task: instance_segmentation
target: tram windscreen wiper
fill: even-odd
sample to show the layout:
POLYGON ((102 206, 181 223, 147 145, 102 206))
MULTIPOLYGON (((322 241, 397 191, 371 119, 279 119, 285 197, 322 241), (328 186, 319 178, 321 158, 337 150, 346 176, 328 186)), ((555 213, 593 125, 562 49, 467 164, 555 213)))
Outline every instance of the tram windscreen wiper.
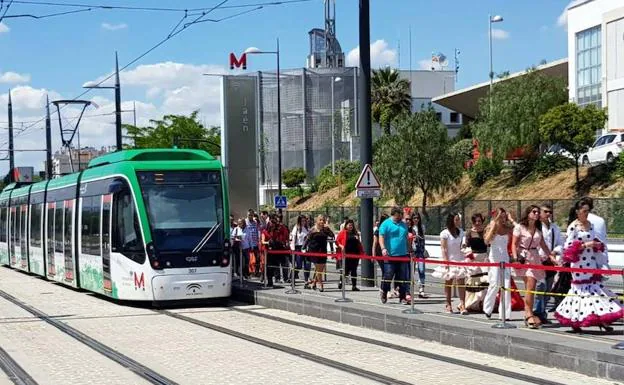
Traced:
POLYGON ((216 225, 211 228, 202 238, 197 245, 193 248, 192 253, 196 253, 200 251, 208 242, 213 235, 214 235, 221 224, 217 221, 216 225))

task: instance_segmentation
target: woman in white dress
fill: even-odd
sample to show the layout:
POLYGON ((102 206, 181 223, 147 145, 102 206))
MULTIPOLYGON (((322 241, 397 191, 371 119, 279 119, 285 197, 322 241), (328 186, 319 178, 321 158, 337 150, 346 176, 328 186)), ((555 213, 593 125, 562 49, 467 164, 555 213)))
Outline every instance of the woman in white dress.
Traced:
MULTIPOLYGON (((490 263, 509 262, 508 244, 511 237, 513 228, 515 224, 513 220, 503 208, 499 208, 496 212, 496 216, 485 231, 485 242, 490 245, 490 250, 488 258, 490 263)), ((488 271, 488 279, 489 285, 485 296, 483 310, 487 318, 491 318, 500 284, 500 267, 490 267, 488 271)), ((505 316, 506 320, 510 319, 512 310, 511 301, 511 292, 506 289, 504 293, 505 311, 505 316)), ((505 269, 504 276, 504 284, 505 288, 510 288, 510 269, 505 269)), ((503 320, 502 306, 499 306, 499 319, 503 320)))
MULTIPOLYGON (((457 309, 463 315, 468 314, 465 305, 465 279, 469 274, 465 266, 440 265, 433 271, 432 276, 440 279, 444 279, 445 283, 446 309, 446 313, 453 313, 451 297, 453 282, 457 285, 460 303, 457 309)), ((446 225, 446 229, 442 231, 440 235, 441 241, 442 259, 446 261, 462 262, 466 259, 461 250, 464 233, 461 227, 461 220, 459 214, 451 214, 447 216, 446 225)))
MULTIPOLYGON (((617 299, 614 293, 604 286, 602 274, 582 273, 572 273, 572 283, 568 294, 559 305, 556 310, 555 315, 561 325, 571 327, 576 332, 581 332, 581 327, 597 326, 609 332, 614 329, 608 325, 624 316, 624 301, 617 299)), ((564 262, 569 262, 572 268, 597 269, 608 263, 604 254, 605 246, 598 238, 593 226, 587 218, 591 207, 583 200, 579 200, 575 206, 577 218, 568 227, 563 258, 564 262)))

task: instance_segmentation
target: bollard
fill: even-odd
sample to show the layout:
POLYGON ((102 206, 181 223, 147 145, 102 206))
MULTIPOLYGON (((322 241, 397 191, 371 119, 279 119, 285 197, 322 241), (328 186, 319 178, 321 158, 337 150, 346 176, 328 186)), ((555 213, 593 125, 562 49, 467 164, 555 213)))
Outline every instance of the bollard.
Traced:
MULTIPOLYGON (((612 346, 613 349, 620 350, 624 350, 624 341, 622 341, 612 346)), ((621 275, 622 281, 622 295, 624 298, 624 269, 622 269, 622 277, 621 275)), ((623 329, 623 333, 624 335, 624 331, 623 329)), ((624 320, 624 317, 623 318, 624 320)))
POLYGON ((422 312, 415 309, 415 265, 414 261, 415 257, 412 255, 410 255, 410 288, 411 300, 410 309, 403 310, 403 313, 408 314, 422 314, 422 312))
POLYGON ((501 315, 502 321, 499 322, 493 325, 492 328, 503 329, 512 329, 517 327, 512 324, 506 323, 507 316, 505 310, 505 285, 504 281, 505 275, 505 262, 500 262, 499 271, 499 294, 500 298, 499 303, 499 310, 501 315))
POLYGON ((243 256, 242 247, 239 247, 239 273, 240 287, 243 287, 244 285, 243 274, 243 256))
POLYGON ((300 294, 300 291, 296 290, 295 285, 295 268, 296 270, 295 261, 295 256, 294 252, 290 255, 292 255, 291 264, 291 288, 285 291, 285 294, 300 294))
POLYGON ((264 287, 265 289, 268 288, 268 277, 267 273, 268 261, 268 256, 269 252, 267 249, 264 255, 264 260, 263 267, 264 265, 263 271, 264 283, 264 287))
POLYGON ((346 276, 345 271, 346 273, 345 264, 346 266, 345 253, 344 249, 345 248, 341 249, 341 279, 342 285, 341 294, 341 298, 335 299, 335 302, 344 303, 354 302, 350 299, 346 298, 346 276))

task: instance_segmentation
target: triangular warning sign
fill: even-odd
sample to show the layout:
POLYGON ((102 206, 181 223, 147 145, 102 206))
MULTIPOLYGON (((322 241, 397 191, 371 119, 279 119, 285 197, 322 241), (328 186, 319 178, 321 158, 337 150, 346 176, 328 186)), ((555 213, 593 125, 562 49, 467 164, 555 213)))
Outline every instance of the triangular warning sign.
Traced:
POLYGON ((355 188, 359 190, 364 189, 381 189, 380 183, 378 179, 375 175, 370 164, 366 164, 363 169, 357 181, 355 188))

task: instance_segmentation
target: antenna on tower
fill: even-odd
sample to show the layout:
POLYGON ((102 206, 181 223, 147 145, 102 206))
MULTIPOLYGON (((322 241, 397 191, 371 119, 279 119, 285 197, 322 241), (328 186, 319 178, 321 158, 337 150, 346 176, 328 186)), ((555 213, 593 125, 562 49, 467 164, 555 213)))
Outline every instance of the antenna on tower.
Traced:
POLYGON ((336 12, 335 5, 335 0, 324 0, 325 10, 325 47, 326 63, 327 67, 331 68, 338 67, 336 60, 336 48, 337 44, 336 40, 335 17, 336 12))
POLYGON ((460 68, 459 61, 459 57, 460 53, 461 53, 459 49, 455 48, 454 57, 455 75, 455 81, 457 84, 458 78, 458 73, 460 68))

